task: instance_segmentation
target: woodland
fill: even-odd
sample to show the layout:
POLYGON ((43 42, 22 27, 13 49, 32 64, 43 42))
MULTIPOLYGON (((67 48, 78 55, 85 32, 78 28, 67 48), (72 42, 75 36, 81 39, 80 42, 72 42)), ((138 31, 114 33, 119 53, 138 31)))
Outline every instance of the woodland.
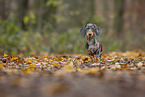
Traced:
POLYGON ((145 25, 145 0, 0 0, 0 97, 94 97, 145 97, 145 25), (86 41, 86 37, 82 37, 80 33, 80 28, 89 23, 96 24, 100 29, 100 36, 96 36, 97 40, 103 45, 103 54, 100 61, 92 62, 85 48, 86 41))

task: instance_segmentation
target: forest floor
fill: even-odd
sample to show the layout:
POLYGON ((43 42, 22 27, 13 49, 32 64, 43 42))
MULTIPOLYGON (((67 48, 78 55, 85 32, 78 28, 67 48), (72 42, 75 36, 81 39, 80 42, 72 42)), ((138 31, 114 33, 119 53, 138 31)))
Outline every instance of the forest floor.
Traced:
POLYGON ((101 62, 92 63, 87 55, 65 55, 53 56, 45 55, 41 57, 36 56, 32 57, 21 57, 13 55, 9 55, 5 54, 0 59, 0 97, 145 97, 145 52, 126 51, 128 52, 114 52, 103 54, 101 62))

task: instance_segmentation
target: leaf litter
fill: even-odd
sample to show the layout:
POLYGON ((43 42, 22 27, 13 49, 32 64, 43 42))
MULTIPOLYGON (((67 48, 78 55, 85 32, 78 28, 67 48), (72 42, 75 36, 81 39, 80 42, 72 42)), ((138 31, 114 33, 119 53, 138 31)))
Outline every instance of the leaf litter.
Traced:
POLYGON ((3 97, 13 96, 18 97, 23 96, 32 97, 30 96, 41 97, 51 96, 54 97, 67 97, 71 96, 80 97, 84 96, 87 97, 95 96, 99 97, 103 96, 112 97, 116 97, 116 95, 123 97, 120 95, 136 97, 138 96, 143 97, 145 96, 144 90, 145 92, 145 52, 140 53, 133 51, 129 51, 125 52, 114 52, 103 54, 101 62, 91 62, 89 56, 85 55, 61 55, 53 56, 45 55, 41 57, 36 56, 32 57, 21 57, 13 55, 9 55, 5 54, 0 59, 0 94, 3 97))

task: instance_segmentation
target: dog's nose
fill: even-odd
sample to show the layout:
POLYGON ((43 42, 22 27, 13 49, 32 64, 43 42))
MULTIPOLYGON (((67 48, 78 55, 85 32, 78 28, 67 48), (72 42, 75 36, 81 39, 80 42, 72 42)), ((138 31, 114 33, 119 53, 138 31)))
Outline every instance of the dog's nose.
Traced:
POLYGON ((89 33, 89 36, 91 36, 91 33, 89 33))

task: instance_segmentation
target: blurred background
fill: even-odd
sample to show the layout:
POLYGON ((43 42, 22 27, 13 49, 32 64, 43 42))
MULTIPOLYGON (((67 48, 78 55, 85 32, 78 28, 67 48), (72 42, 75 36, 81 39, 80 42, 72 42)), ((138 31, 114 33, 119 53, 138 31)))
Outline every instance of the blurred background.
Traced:
POLYGON ((86 38, 83 38, 80 34, 80 28, 84 25, 88 23, 93 23, 97 25, 101 30, 101 36, 97 37, 99 41, 103 44, 103 48, 104 52, 117 51, 139 50, 137 49, 145 50, 145 0, 0 0, 0 54, 7 53, 16 54, 33 55, 38 54, 42 52, 48 52, 50 55, 51 53, 58 54, 87 54, 87 51, 85 49, 86 38))

